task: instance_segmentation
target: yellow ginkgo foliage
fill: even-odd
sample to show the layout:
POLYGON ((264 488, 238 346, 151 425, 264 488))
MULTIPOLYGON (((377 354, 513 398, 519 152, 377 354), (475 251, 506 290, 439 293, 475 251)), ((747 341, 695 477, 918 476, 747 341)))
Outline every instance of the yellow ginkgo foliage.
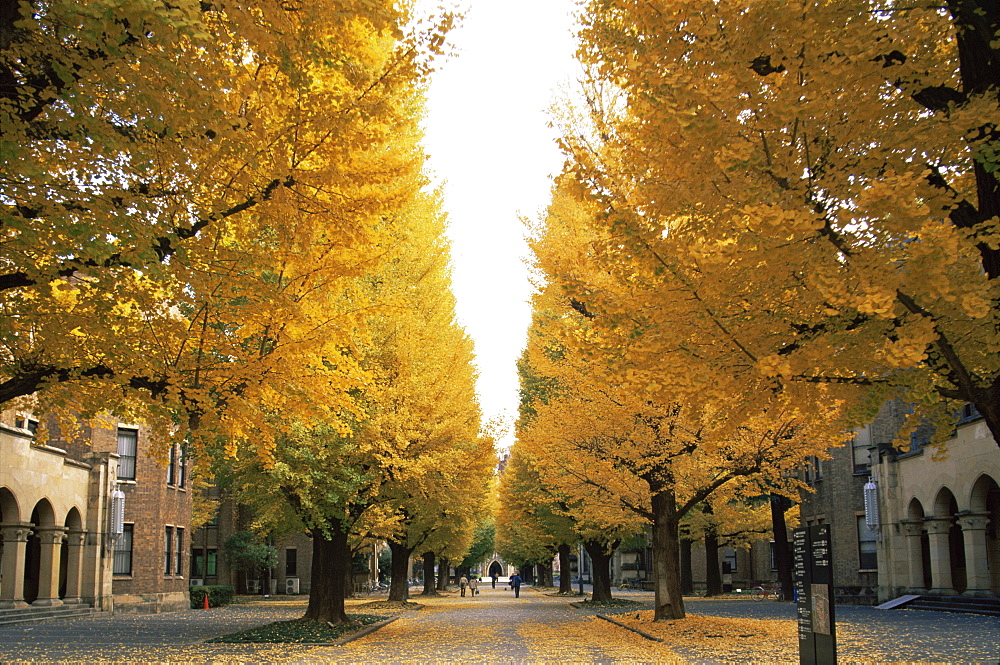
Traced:
POLYGON ((450 18, 425 33, 403 34, 411 19, 405 2, 326 0, 309 4, 264 1, 56 0, 14 3, 0 18, 0 301, 0 403, 32 397, 36 408, 90 415, 103 411, 160 425, 180 437, 190 428, 219 432, 233 442, 252 437, 265 460, 274 428, 262 426, 269 411, 335 423, 355 408, 348 392, 367 380, 350 345, 361 305, 350 298, 357 276, 379 262, 379 223, 420 187, 414 90, 425 75, 450 18))
POLYGON ((596 211, 592 219, 604 231, 592 248, 603 276, 641 290, 639 299, 604 299, 590 280, 572 286, 601 330, 642 331, 644 360, 651 381, 713 390, 733 379, 802 397, 814 386, 872 389, 871 403, 900 394, 946 422, 960 402, 972 402, 1000 442, 1000 174, 996 123, 1000 82, 1000 7, 971 0, 902 7, 892 2, 815 1, 793 7, 779 1, 654 3, 641 0, 594 0, 583 13, 579 58, 588 68, 587 103, 576 122, 564 122, 572 192, 596 211), (689 372, 688 361, 708 371, 689 372))

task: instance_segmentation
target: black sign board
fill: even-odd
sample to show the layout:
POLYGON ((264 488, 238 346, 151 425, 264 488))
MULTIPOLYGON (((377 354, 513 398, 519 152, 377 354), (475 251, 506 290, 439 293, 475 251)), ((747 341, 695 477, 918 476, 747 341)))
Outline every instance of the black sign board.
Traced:
POLYGON ((793 565, 795 586, 797 594, 797 610, 800 664, 836 664, 836 650, 832 556, 832 544, 829 525, 818 525, 794 530, 793 535, 793 565))

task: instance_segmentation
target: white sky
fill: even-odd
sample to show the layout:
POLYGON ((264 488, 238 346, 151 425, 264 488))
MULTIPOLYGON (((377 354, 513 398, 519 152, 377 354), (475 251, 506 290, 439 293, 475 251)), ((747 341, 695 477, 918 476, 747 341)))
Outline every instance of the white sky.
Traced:
MULTIPOLYGON (((518 382, 515 363, 524 346, 526 328, 530 321, 530 287, 524 260, 528 254, 521 217, 538 218, 549 201, 551 177, 561 169, 562 157, 555 144, 555 131, 547 127, 548 111, 559 85, 575 75, 572 13, 575 8, 575 0, 464 0, 465 20, 449 37, 458 55, 440 65, 429 91, 426 145, 431 173, 445 184, 445 208, 449 216, 454 262, 454 283, 459 318, 474 341, 480 378, 477 386, 485 419, 503 416, 511 423, 517 414, 518 382)), ((442 0, 417 0, 420 13, 433 13, 442 0)))

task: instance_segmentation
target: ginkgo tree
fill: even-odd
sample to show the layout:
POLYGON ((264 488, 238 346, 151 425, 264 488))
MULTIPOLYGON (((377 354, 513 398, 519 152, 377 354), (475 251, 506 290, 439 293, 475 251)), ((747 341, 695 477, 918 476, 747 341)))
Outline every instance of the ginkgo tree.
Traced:
MULTIPOLYGON (((564 141, 577 196, 599 209, 595 219, 609 234, 594 250, 606 270, 619 279, 643 287, 639 312, 632 301, 601 299, 584 283, 573 286, 598 327, 660 325, 663 334, 648 340, 648 377, 686 380, 686 359, 707 352, 714 356, 710 365, 746 382, 803 396, 810 386, 869 388, 868 418, 880 400, 901 395, 918 406, 911 424, 935 415, 946 435, 958 403, 973 402, 1000 444, 1000 191, 996 121, 1000 83, 1000 10, 995 3, 961 0, 905 7, 893 2, 810 2, 793 8, 782 2, 717 3, 710 0, 670 4, 628 0, 595 0, 586 4, 578 54, 589 74, 583 123, 565 123, 564 141), (688 316, 677 316, 679 298, 688 300, 688 316)), ((701 375, 710 389, 718 373, 701 375)))
POLYGON ((3 2, 0 18, 0 219, 4 240, 0 253, 0 305, 5 323, 0 334, 0 403, 34 396, 34 408, 89 416, 104 410, 151 422, 180 437, 189 426, 224 433, 234 442, 255 431, 265 457, 272 428, 262 428, 266 405, 305 418, 337 419, 351 412, 348 391, 364 381, 349 347, 354 310, 341 296, 376 257, 379 221, 419 187, 420 156, 403 145, 414 138, 413 90, 426 73, 451 17, 424 32, 402 33, 411 18, 407 5, 379 0, 363 3, 329 0, 303 7, 296 3, 133 0, 3 2))
POLYGON ((313 538, 313 585, 305 618, 326 622, 350 622, 344 606, 351 537, 388 539, 393 555, 392 600, 406 600, 409 556, 427 546, 448 556, 460 557, 469 545, 477 519, 484 511, 494 458, 491 438, 482 431, 480 412, 474 389, 471 342, 455 319, 455 299, 451 292, 449 253, 438 195, 417 192, 382 222, 380 260, 354 280, 354 287, 340 296, 360 312, 350 348, 366 381, 352 396, 356 407, 350 416, 323 426, 299 425, 292 435, 278 438, 269 458, 223 459, 241 498, 255 507, 262 522, 289 525, 308 532, 313 538))
POLYGON ((737 487, 747 478, 783 478, 799 465, 805 455, 817 453, 847 437, 838 422, 846 402, 832 393, 810 402, 793 403, 788 392, 767 390, 736 373, 711 331, 701 331, 700 303, 693 302, 685 291, 677 288, 667 310, 663 297, 651 308, 648 276, 638 272, 632 281, 623 277, 630 264, 622 257, 609 271, 605 259, 620 238, 603 226, 599 206, 574 195, 572 177, 558 180, 546 219, 532 243, 542 284, 535 300, 535 326, 529 335, 528 354, 536 383, 547 388, 533 406, 534 416, 521 436, 533 442, 549 470, 547 481, 559 483, 562 493, 579 498, 595 492, 609 510, 628 510, 651 524, 653 533, 656 620, 684 617, 678 572, 680 519, 722 490, 737 487), (679 343, 673 359, 684 363, 665 376, 657 376, 660 359, 650 357, 664 339, 676 339, 678 328, 692 335, 679 343), (609 324, 603 313, 613 307, 630 308, 631 318, 617 326, 609 324), (716 385, 704 388, 705 373, 716 385))

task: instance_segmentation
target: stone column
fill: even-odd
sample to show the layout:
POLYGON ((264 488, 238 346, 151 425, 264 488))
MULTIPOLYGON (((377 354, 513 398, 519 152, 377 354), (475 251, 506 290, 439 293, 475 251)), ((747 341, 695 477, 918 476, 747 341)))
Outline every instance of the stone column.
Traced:
POLYGON ((925 595, 928 591, 924 586, 924 572, 921 539, 923 528, 923 520, 901 521, 906 534, 909 570, 909 584, 908 593, 925 595))
POLYGON ((926 519, 924 523, 929 535, 930 547, 931 579, 932 587, 929 591, 930 594, 946 596, 958 594, 953 587, 949 541, 949 534, 953 521, 953 517, 934 517, 926 519))
POLYGON ((977 597, 992 597, 990 572, 988 566, 988 554, 985 530, 988 524, 988 513, 968 513, 958 516, 958 524, 962 528, 966 563, 967 588, 963 595, 977 597))
POLYGON ((62 603, 71 604, 77 604, 82 602, 81 595, 83 556, 87 532, 83 530, 70 530, 67 535, 68 541, 67 580, 65 596, 62 603))
POLYGON ((2 576, 2 584, 0 584, 0 608, 5 609, 25 608, 29 606, 24 600, 24 576, 27 542, 30 531, 30 524, 0 524, 0 536, 3 540, 4 545, 2 562, 0 562, 0 569, 2 576))
POLYGON ((36 533, 40 542, 39 582, 38 597, 31 605, 36 606, 58 606, 64 603, 58 596, 60 551, 65 533, 65 529, 61 527, 36 527, 36 533))

